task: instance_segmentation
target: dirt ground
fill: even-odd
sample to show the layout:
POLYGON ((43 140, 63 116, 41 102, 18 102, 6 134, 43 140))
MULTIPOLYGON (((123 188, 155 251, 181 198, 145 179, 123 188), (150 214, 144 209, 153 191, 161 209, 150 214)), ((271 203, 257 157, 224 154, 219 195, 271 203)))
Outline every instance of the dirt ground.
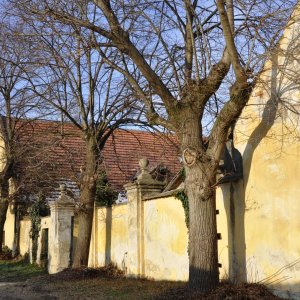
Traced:
POLYGON ((134 300, 137 299, 174 300, 179 299, 184 300, 188 299, 219 300, 224 299, 228 300, 249 299, 279 299, 271 294, 265 287, 255 284, 239 286, 234 286, 228 283, 221 283, 218 289, 206 295, 202 295, 197 293, 190 293, 187 288, 187 284, 182 282, 155 281, 147 280, 125 278, 121 273, 112 267, 96 269, 66 270, 60 273, 53 275, 49 275, 37 267, 20 262, 0 262, 0 299, 14 300, 19 299, 43 299, 47 300, 54 299, 114 299, 134 300))

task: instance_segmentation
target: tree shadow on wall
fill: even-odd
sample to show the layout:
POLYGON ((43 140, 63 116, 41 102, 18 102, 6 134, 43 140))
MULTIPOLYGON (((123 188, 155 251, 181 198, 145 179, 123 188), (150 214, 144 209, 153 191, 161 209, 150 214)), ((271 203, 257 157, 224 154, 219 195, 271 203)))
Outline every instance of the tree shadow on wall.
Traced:
POLYGON ((105 249, 105 264, 106 266, 110 264, 111 262, 111 255, 112 237, 112 206, 108 206, 107 208, 106 206, 106 230, 105 249))
MULTIPOLYGON (((246 254, 245 221, 246 201, 246 197, 245 193, 247 186, 251 169, 254 153, 260 143, 267 135, 272 126, 273 126, 278 115, 278 108, 282 103, 283 95, 299 89, 299 85, 293 82, 284 81, 285 74, 282 73, 282 64, 280 71, 278 67, 278 51, 271 59, 272 65, 270 87, 270 98, 265 104, 260 123, 253 131, 249 137, 244 151, 242 156, 243 164, 243 179, 227 183, 221 185, 227 219, 228 237, 229 279, 236 283, 247 281, 246 254)), ((284 63, 286 67, 290 61, 287 56, 284 63)), ((237 150, 233 145, 233 149, 237 150)))

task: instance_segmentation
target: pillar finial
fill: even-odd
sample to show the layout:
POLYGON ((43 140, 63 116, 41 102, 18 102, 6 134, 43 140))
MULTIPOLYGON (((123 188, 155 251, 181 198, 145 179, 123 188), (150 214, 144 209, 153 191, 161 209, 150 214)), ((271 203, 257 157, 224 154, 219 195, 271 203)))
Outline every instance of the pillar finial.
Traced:
POLYGON ((149 160, 147 158, 143 158, 139 160, 139 165, 142 173, 149 173, 149 169, 148 168, 149 164, 149 160))
POLYGON ((63 182, 61 185, 60 183, 59 190, 60 188, 60 193, 61 195, 65 195, 66 193, 66 186, 63 182))
POLYGON ((149 162, 147 158, 142 158, 141 160, 140 158, 139 164, 141 171, 142 172, 138 175, 137 179, 139 182, 148 183, 150 184, 151 183, 155 182, 152 177, 149 171, 148 165, 149 167, 149 162))

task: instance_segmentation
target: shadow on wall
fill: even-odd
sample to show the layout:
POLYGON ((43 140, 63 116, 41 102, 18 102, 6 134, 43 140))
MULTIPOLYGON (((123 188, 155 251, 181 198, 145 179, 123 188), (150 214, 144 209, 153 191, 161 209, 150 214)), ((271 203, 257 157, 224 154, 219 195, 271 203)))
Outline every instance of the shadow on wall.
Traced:
POLYGON ((72 227, 73 225, 73 230, 71 230, 72 235, 71 239, 72 241, 70 257, 70 266, 72 266, 73 262, 73 260, 75 252, 76 246, 78 235, 78 218, 74 217, 72 227))
MULTIPOLYGON (((105 253, 104 251, 105 257, 105 265, 109 265, 112 262, 111 259, 112 235, 112 212, 113 208, 111 206, 109 207, 105 207, 105 216, 103 213, 103 220, 105 220, 105 253)), ((72 265, 75 249, 76 251, 76 245, 78 237, 78 218, 75 217, 74 220, 72 242, 72 246, 70 250, 71 251, 70 264, 71 265, 72 265)), ((97 235, 99 234, 98 231, 98 227, 96 227, 96 237, 94 237, 96 245, 98 245, 98 240, 97 235)), ((96 255, 95 252, 93 255, 97 256, 96 255)), ((95 214, 94 216, 94 217, 98 214, 95 214)), ((98 220, 95 221, 98 222, 98 220)), ((98 262, 97 261, 96 266, 98 262)), ((101 264, 102 266, 102 261, 101 264)))
MULTIPOLYGON (((243 161, 243 180, 228 183, 221 185, 223 196, 225 209, 227 217, 228 239, 229 273, 230 280, 237 283, 247 281, 246 258, 245 223, 245 216, 246 204, 245 193, 247 186, 253 158, 256 149, 260 143, 267 135, 274 123, 278 114, 278 110, 279 104, 284 105, 282 100, 285 93, 289 93, 299 89, 299 85, 293 82, 287 82, 283 80, 285 76, 281 71, 292 61, 286 56, 284 64, 279 71, 278 66, 278 51, 271 59, 272 64, 270 88, 270 98, 266 103, 262 114, 261 121, 251 134, 248 140, 242 157, 243 161)), ((285 51, 288 52, 289 48, 285 51)))
POLYGON ((105 264, 106 266, 110 264, 111 262, 111 250, 112 242, 111 244, 112 232, 112 208, 111 206, 106 208, 106 230, 105 249, 105 264))

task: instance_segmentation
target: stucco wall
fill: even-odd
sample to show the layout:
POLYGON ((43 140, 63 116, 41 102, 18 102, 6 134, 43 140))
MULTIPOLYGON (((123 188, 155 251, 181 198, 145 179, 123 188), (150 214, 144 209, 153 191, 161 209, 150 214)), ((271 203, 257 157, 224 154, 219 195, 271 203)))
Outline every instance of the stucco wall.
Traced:
POLYGON ((110 208, 100 207, 95 208, 91 241, 90 247, 89 266, 94 267, 104 266, 106 264, 110 262, 114 263, 122 270, 126 271, 126 260, 128 249, 128 208, 127 204, 121 204, 119 205, 115 205, 110 208))
MULTIPOLYGON (((188 255, 187 250, 188 238, 183 207, 179 200, 171 196, 172 197, 161 198, 144 201, 144 258, 142 263, 145 270, 145 276, 149 278, 175 280, 188 280, 188 255)), ((96 208, 95 213, 90 250, 89 265, 93 267, 101 266, 110 261, 117 264, 118 267, 126 271, 127 263, 128 243, 130 243, 128 232, 128 204, 122 204, 107 208, 96 208)))
MULTIPOLYGON (((245 157, 244 166, 244 188, 244 192, 238 195, 242 200, 242 204, 245 208, 244 215, 246 247, 247 275, 248 281, 255 281, 266 280, 266 282, 274 282, 275 287, 292 291, 300 297, 300 242, 299 238, 300 224, 299 212, 300 208, 299 196, 300 192, 299 178, 300 174, 300 143, 283 135, 281 140, 274 137, 283 131, 281 124, 275 124, 256 147, 249 143, 238 142, 237 145, 245 157)), ((259 131, 254 134, 259 139, 259 131)))
POLYGON ((145 201, 144 202, 144 234, 145 256, 145 277, 154 278, 158 280, 162 279, 175 280, 180 280, 184 281, 188 280, 188 251, 187 253, 188 240, 187 229, 185 219, 184 210, 180 201, 172 196, 170 197, 161 198, 145 201))
POLYGON ((299 198, 300 192, 299 178, 300 174, 300 145, 285 144, 280 159, 274 154, 278 151, 279 143, 277 145, 265 140, 263 144, 255 151, 253 163, 249 172, 249 178, 245 192, 247 196, 246 201, 245 225, 245 230, 247 250, 247 258, 249 267, 248 278, 254 280, 259 280, 264 279, 276 273, 279 269, 285 268, 272 279, 282 281, 282 285, 286 285, 294 291, 299 293, 300 298, 300 242, 299 238, 300 224, 299 212, 300 208, 299 198), (290 267, 287 266, 296 262, 298 263, 290 267))
POLYGON ((221 187, 217 187, 216 192, 216 208, 218 212, 217 217, 217 232, 221 234, 221 238, 218 242, 218 260, 221 265, 219 269, 220 273, 220 278, 223 279, 227 279, 229 278, 229 274, 228 251, 228 237, 227 222, 227 218, 225 209, 224 204, 222 191, 221 187))
POLYGON ((14 234, 15 223, 15 219, 13 211, 13 205, 10 204, 7 211, 5 225, 4 224, 5 239, 4 243, 7 247, 11 249, 13 248, 14 234))
MULTIPOLYGON (((300 112, 300 88, 298 79, 300 74, 299 55, 299 39, 300 35, 299 20, 287 29, 280 43, 280 47, 265 66, 265 70, 253 92, 247 107, 243 112, 236 126, 235 133, 235 144, 243 156, 244 174, 244 181, 231 185, 227 184, 222 187, 225 207, 229 207, 232 201, 232 210, 227 209, 228 222, 235 225, 235 232, 228 232, 228 238, 232 233, 235 237, 235 243, 241 245, 244 239, 245 247, 239 247, 229 260, 228 270, 234 263, 233 259, 245 259, 246 273, 248 281, 262 281, 269 284, 281 293, 285 291, 284 296, 300 299, 300 242, 299 238, 300 226, 300 203, 299 199, 300 191, 299 179, 300 175, 300 149, 299 114, 294 112, 300 112), (234 201, 229 200, 233 194, 234 201)), ((226 255, 222 257, 226 265, 226 255)), ((299 15, 298 9, 295 15, 299 15)))
MULTIPOLYGON (((42 232, 44 229, 48 229, 48 236, 49 234, 49 230, 51 226, 51 217, 49 216, 46 217, 42 217, 41 220, 40 229, 38 239, 37 257, 37 264, 40 264, 41 262, 42 242, 42 232)), ((48 237, 48 248, 49 246, 49 235, 48 237)), ((49 253, 49 248, 48 250, 48 255, 49 253)))
POLYGON ((29 219, 25 219, 21 221, 20 222, 20 243, 19 241, 20 249, 20 253, 21 255, 25 255, 27 252, 28 254, 30 253, 31 243, 30 235, 31 225, 31 220, 29 219))

